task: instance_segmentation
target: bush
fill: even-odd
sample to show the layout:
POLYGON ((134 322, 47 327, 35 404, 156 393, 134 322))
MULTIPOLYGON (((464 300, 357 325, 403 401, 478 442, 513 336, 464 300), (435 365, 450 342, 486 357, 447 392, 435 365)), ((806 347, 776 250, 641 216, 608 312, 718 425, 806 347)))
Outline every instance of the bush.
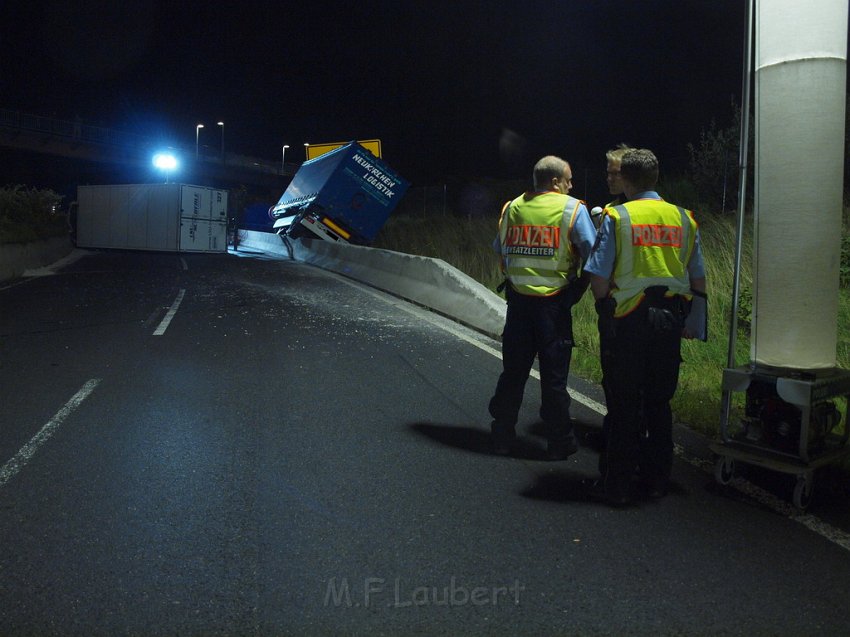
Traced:
MULTIPOLYGON (((700 208, 707 212, 726 212, 737 207, 739 175, 738 164, 742 111, 733 101, 733 123, 725 128, 720 128, 713 119, 708 129, 701 131, 698 145, 689 143, 687 147, 690 158, 689 167, 689 176, 695 187, 700 200, 700 208)), ((752 158, 754 131, 753 116, 751 113, 748 139, 749 149, 749 157, 752 158)), ((751 196, 751 190, 754 161, 749 161, 748 185, 748 197, 751 196)))
POLYGON ((704 207, 701 203, 697 189, 693 182, 687 178, 662 175, 659 179, 657 190, 664 199, 698 213, 703 211, 704 207))
POLYGON ((25 243, 56 236, 67 234, 67 227, 65 215, 59 209, 62 197, 50 189, 40 190, 19 185, 0 188, 0 243, 25 243))

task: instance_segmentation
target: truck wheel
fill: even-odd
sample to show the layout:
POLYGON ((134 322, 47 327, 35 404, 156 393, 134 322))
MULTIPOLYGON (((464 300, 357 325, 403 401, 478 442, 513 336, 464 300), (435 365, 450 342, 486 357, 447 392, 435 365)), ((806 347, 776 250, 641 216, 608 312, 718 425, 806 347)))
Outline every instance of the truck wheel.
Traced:
POLYGON ((811 503, 814 486, 814 478, 812 473, 809 472, 804 474, 799 475, 793 493, 793 505, 801 511, 805 511, 811 503))
POLYGON ((726 485, 731 481, 734 474, 735 467, 735 463, 734 459, 728 456, 719 456, 716 461, 714 474, 716 480, 719 484, 726 485))

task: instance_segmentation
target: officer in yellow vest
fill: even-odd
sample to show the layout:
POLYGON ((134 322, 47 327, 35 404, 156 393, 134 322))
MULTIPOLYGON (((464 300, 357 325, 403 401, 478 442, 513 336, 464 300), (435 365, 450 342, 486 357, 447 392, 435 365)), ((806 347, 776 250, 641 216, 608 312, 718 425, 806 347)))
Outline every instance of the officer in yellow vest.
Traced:
MULTIPOLYGON (((606 181, 609 192, 615 198, 604 206, 610 208, 626 202, 626 198, 620 176, 620 166, 622 157, 631 147, 624 143, 620 143, 614 148, 607 151, 605 156, 606 160, 606 181)), ((607 434, 610 424, 610 417, 607 413, 603 419, 603 431, 591 430, 585 434, 585 441, 599 450, 604 450, 607 438, 607 434)), ((603 207, 594 207, 591 211, 591 217, 598 230, 601 225, 603 217, 603 207)), ((600 383, 607 396, 607 386, 603 377, 600 383)), ((600 353, 606 349, 604 339, 600 344, 600 353)), ((604 460, 604 453, 600 457, 600 461, 604 460)))
POLYGON ((555 156, 546 156, 539 160, 533 169, 534 191, 525 193, 504 206, 500 220, 497 246, 506 278, 507 315, 502 341, 503 369, 489 405, 493 451, 501 456, 509 454, 516 438, 515 429, 527 379, 535 357, 539 360, 541 395, 540 417, 547 427, 547 456, 554 460, 564 459, 578 450, 569 415, 570 397, 567 391, 567 381, 573 343, 571 309, 587 288, 588 278, 580 275, 581 264, 588 257, 597 233, 584 203, 568 195, 572 185, 571 168, 567 162, 555 156))
MULTIPOLYGON (((611 207, 625 202, 626 198, 623 192, 622 183, 620 177, 620 164, 622 157, 631 147, 624 143, 620 143, 614 148, 606 152, 606 183, 610 194, 615 198, 604 207, 611 207)), ((591 217, 597 229, 601 225, 603 208, 596 206, 591 211, 591 217)))
POLYGON ((610 195, 614 195, 614 199, 605 206, 610 207, 626 202, 626 198, 623 191, 623 186, 620 177, 620 169, 622 157, 631 147, 624 143, 620 143, 614 148, 606 152, 606 181, 610 195))
POLYGON ((631 149, 622 156, 619 173, 628 202, 606 209, 597 242, 586 266, 599 317, 600 340, 605 344, 602 361, 610 421, 600 480, 591 486, 591 493, 615 506, 630 504, 632 479, 637 469, 650 497, 659 499, 667 493, 672 465, 673 446, 670 402, 677 388, 681 338, 705 338, 705 274, 697 225, 691 212, 662 200, 654 189, 658 175, 658 161, 653 153, 645 149, 631 149), (644 445, 640 445, 644 424, 647 430, 644 445), (642 404, 645 423, 640 418, 642 404))

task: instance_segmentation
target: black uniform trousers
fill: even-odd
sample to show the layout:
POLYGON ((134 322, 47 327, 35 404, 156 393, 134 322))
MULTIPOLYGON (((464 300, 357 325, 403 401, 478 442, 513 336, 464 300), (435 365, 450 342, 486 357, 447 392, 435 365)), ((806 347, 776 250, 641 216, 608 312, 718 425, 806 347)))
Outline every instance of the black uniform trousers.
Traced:
MULTIPOLYGON (((649 482, 665 484, 670 476, 673 454, 671 401, 676 391, 681 360, 681 326, 662 332, 656 331, 648 321, 649 302, 645 300, 638 308, 624 317, 613 320, 614 333, 604 339, 605 349, 602 356, 602 363, 610 421, 608 427, 605 457, 601 464, 606 491, 618 495, 626 495, 632 477, 639 468, 640 475, 649 482)), ((673 310, 677 312, 677 302, 673 302, 673 310)))
POLYGON ((489 404, 489 412, 499 426, 513 428, 517 421, 526 383, 535 358, 539 361, 541 396, 540 418, 547 424, 549 440, 562 440, 573 436, 569 413, 571 398, 566 390, 573 343, 571 308, 573 296, 568 289, 552 296, 542 297, 523 295, 507 286, 507 315, 502 341, 503 371, 500 375, 494 395, 489 404))

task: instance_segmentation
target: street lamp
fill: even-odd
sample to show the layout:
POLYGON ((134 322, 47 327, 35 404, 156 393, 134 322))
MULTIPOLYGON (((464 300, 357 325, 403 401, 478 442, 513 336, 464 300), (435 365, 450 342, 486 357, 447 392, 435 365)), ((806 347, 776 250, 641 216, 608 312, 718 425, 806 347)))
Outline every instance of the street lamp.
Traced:
POLYGON ((282 147, 282 156, 281 171, 281 175, 283 175, 285 170, 285 152, 288 147, 289 149, 289 145, 285 144, 282 147))
POLYGON ((220 121, 216 124, 221 127, 221 151, 222 163, 224 160, 224 121, 220 121))
POLYGON ((305 150, 305 161, 309 159, 308 152, 309 143, 305 142, 304 144, 305 150))
POLYGON ((200 129, 204 127, 204 125, 200 123, 196 125, 196 161, 199 157, 199 133, 200 129))

